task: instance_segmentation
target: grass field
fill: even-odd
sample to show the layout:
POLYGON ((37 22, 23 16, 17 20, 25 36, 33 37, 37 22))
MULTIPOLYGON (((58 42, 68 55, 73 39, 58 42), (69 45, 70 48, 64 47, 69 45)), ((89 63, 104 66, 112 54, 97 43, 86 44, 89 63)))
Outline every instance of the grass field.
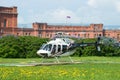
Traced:
MULTIPOLYGON (((81 64, 63 65, 44 66, 33 66, 25 67, 5 66, 1 65, 0 68, 0 80, 119 80, 120 78, 120 57, 72 57, 74 61, 80 61, 83 63, 81 64)), ((37 58, 33 58, 35 59, 0 59, 0 64, 7 63, 11 64, 14 63, 24 63, 24 64, 28 63, 41 62, 41 59, 37 58)))

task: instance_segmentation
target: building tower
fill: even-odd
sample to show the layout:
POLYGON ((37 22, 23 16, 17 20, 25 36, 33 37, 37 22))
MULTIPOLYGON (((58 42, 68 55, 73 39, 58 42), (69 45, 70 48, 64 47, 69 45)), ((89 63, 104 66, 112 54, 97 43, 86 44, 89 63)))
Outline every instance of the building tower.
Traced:
POLYGON ((15 7, 0 7, 0 35, 2 35, 4 31, 4 34, 6 34, 6 31, 9 27, 9 29, 16 28, 17 28, 17 15, 18 15, 17 11, 17 7, 13 6, 15 7))
POLYGON ((17 7, 0 7, 0 27, 10 27, 14 28, 17 27, 17 7))

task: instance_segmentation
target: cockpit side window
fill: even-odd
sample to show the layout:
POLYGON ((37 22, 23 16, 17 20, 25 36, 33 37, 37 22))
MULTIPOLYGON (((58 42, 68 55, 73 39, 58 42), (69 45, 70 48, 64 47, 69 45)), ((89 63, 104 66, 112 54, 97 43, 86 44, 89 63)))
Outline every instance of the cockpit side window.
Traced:
POLYGON ((62 49, 63 47, 62 51, 65 52, 67 51, 67 45, 62 45, 62 49))
POLYGON ((50 51, 51 51, 52 45, 53 44, 48 44, 44 46, 43 50, 50 51))
POLYGON ((43 44, 40 48, 41 49, 43 49, 46 45, 47 44, 43 44))

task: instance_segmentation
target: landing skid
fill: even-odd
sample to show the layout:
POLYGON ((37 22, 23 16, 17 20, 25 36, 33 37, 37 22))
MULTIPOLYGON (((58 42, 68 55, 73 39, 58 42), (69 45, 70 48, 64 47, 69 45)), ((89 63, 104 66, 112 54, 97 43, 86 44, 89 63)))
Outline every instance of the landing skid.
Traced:
MULTIPOLYGON (((55 58, 57 62, 57 63, 61 63, 59 59, 57 58, 59 57, 55 57, 55 58)), ((70 56, 68 57, 71 63, 73 63, 74 62, 70 56)))
MULTIPOLYGON (((59 56, 58 57, 54 57, 54 58, 42 58, 42 60, 41 63, 67 63, 68 62, 68 63, 74 63, 73 59, 69 55, 68 58, 69 60, 61 60, 63 58, 59 56), (50 60, 50 59, 52 59, 50 60), (51 60, 53 60, 51 61, 51 60)), ((67 59, 67 58, 64 58, 64 59, 67 59)))
POLYGON ((73 60, 70 56, 64 57, 65 58, 58 56, 60 57, 48 58, 42 58, 42 62, 37 64, 34 64, 34 66, 46 66, 59 65, 66 65, 77 64, 81 64, 83 62, 79 62, 73 61, 73 60), (67 60, 61 60, 61 58, 65 59, 69 59, 67 60), (52 60, 52 61, 51 62, 51 60, 52 60))

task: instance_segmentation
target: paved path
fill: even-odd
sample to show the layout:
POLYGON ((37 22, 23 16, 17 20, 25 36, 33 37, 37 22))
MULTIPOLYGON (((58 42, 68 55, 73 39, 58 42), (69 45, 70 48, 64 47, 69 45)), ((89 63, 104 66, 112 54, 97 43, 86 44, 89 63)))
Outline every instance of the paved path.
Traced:
POLYGON ((104 61, 83 61, 79 62, 61 62, 57 63, 53 62, 52 64, 52 62, 48 63, 40 63, 36 62, 28 63, 0 63, 0 67, 5 66, 45 66, 58 65, 65 65, 78 64, 92 63, 97 64, 101 63, 105 64, 103 63, 108 64, 106 63, 115 64, 120 64, 120 62, 104 61))

